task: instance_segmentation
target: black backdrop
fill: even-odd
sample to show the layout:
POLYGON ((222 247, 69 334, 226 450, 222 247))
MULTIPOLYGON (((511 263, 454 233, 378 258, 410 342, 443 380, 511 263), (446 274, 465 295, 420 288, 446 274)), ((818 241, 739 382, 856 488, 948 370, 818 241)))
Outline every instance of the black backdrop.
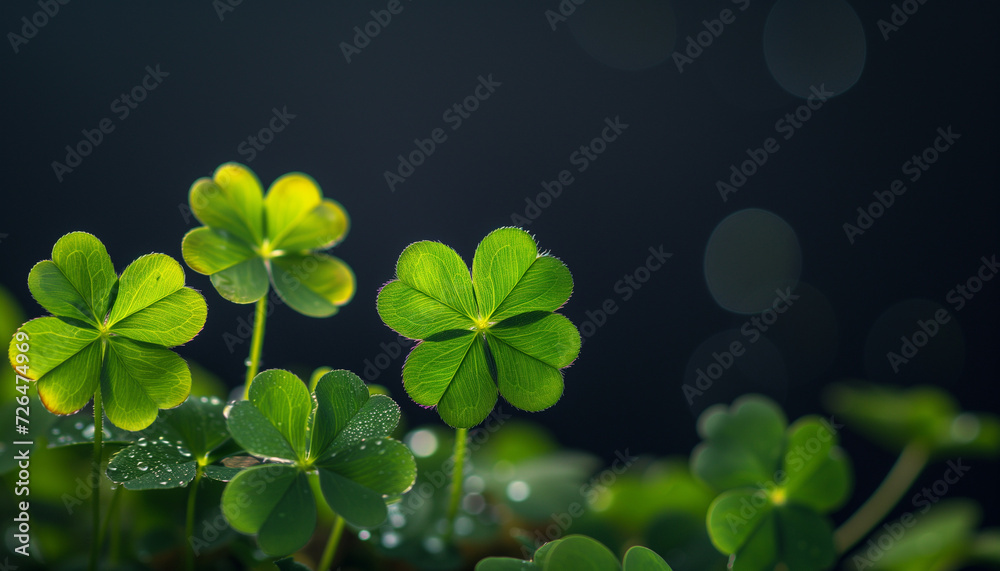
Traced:
MULTIPOLYGON (((279 307, 268 322, 263 366, 308 370, 321 364, 363 372, 395 338, 375 313, 376 289, 393 276, 395 259, 406 244, 423 239, 442 240, 470 261, 476 244, 489 230, 535 217, 525 227, 575 274, 575 293, 562 311, 591 335, 566 376, 566 393, 556 407, 538 414, 515 413, 547 425, 564 444, 612 458, 615 451, 686 455, 697 441, 694 418, 704 407, 756 389, 781 401, 791 418, 820 411, 822 387, 843 377, 864 378, 902 386, 931 381, 952 391, 968 409, 996 409, 998 282, 989 280, 960 310, 952 289, 967 282, 997 251, 997 7, 996 3, 819 1, 601 2, 288 2, 100 3, 9 0, 0 9, 4 95, 3 207, 0 211, 0 280, 33 316, 42 312, 26 291, 27 272, 63 233, 83 229, 103 239, 119 271, 139 255, 158 250, 180 259, 181 236, 198 223, 185 212, 189 185, 227 160, 245 162, 266 184, 287 171, 307 172, 352 215, 351 234, 333 251, 357 272, 358 294, 337 316, 319 321, 279 307), (757 340, 747 305, 791 284, 801 300, 757 340), (942 306, 950 319, 912 361, 892 367, 886 357, 942 306), (384 177, 438 127, 447 135, 404 182, 389 185, 384 177), (748 351, 698 395, 684 392, 736 340, 748 351), (103 121, 108 134, 68 173, 58 163, 103 121), (864 233, 848 236, 844 223, 858 224, 859 207, 878 215, 864 233), (538 194, 565 169, 574 177, 555 197, 538 194), (871 205, 879 192, 887 204, 895 178, 908 187, 886 209, 871 205), (643 271, 652 248, 673 255, 653 272, 643 271), (753 173, 733 192, 721 192, 717 181, 741 183, 731 166, 753 173), (475 108, 460 124, 446 110, 463 101, 475 108), (590 142, 608 131, 606 121, 626 124, 611 142, 590 142), (571 156, 582 144, 601 152, 585 165, 571 156), (935 160, 912 181, 912 155, 935 160), (721 308, 715 298, 726 295, 743 313, 721 308), (250 153, 250 136, 268 143, 250 153), (634 290, 625 279, 647 280, 634 290)), ((188 281, 209 299, 209 318, 203 333, 179 351, 234 385, 241 383, 247 345, 226 346, 252 308, 222 301, 205 277, 188 271, 188 281)), ((867 495, 894 459, 847 433, 845 438, 858 470, 859 496, 867 495)), ((997 463, 979 460, 954 493, 994 501, 997 463)), ((410 402, 400 388, 398 357, 374 380, 388 386, 414 424, 438 419, 410 402)), ((944 467, 931 466, 924 478, 937 480, 944 467)))

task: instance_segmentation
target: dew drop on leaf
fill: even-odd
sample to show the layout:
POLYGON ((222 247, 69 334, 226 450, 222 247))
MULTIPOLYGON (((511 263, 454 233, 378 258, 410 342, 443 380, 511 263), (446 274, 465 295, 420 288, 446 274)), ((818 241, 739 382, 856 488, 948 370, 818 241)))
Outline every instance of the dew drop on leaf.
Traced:
POLYGON ((143 447, 147 446, 148 442, 144 439, 146 438, 140 438, 137 443, 137 444, 139 447, 143 447))
POLYGON ((144 472, 148 470, 150 468, 149 467, 141 462, 140 461, 137 465, 137 469, 144 472))
POLYGON ((84 425, 83 422, 79 421, 74 424, 74 428, 78 430, 79 430, 83 429, 84 425))

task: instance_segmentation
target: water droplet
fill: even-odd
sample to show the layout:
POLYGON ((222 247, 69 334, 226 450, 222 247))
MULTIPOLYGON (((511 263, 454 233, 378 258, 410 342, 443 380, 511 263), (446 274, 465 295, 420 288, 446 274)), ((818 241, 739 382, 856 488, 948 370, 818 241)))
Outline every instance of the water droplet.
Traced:
POLYGON ((363 542, 371 538, 371 532, 367 530, 361 530, 358 534, 359 540, 360 538, 363 542))
POLYGON ((53 428, 51 432, 52 434, 57 436, 61 434, 61 432, 59 428, 53 428))
POLYGON ((145 438, 141 438, 137 441, 137 445, 140 447, 144 447, 147 446, 148 443, 145 438))
POLYGON ((140 461, 137 465, 137 469, 144 472, 148 470, 150 468, 149 467, 141 462, 140 461))
POLYGON ((167 481, 166 481, 159 482, 159 485, 165 485, 163 486, 167 485, 168 482, 167 481))
POLYGON ((246 367, 250 367, 252 363, 251 359, 247 358, 246 360, 245 358, 244 364, 246 367))
POLYGON ((79 421, 74 424, 74 428, 78 430, 79 430, 83 429, 84 425, 85 424, 81 421, 79 421))
POLYGON ((95 428, 93 424, 88 425, 85 429, 82 425, 82 423, 77 423, 75 425, 78 429, 83 428, 81 435, 85 438, 90 439, 94 437, 95 432, 95 428))
POLYGON ((108 471, 117 471, 118 469, 117 467, 113 466, 109 466, 108 469, 108 471))

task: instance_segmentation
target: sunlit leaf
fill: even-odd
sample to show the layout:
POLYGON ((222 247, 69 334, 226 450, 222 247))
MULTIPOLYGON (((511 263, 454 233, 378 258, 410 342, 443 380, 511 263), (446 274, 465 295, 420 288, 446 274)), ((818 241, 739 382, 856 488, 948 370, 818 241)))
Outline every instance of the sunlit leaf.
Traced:
POLYGON ((227 163, 219 166, 212 178, 200 178, 192 186, 189 198, 192 210, 205 226, 193 229, 185 235, 182 245, 183 260, 195 271, 210 276, 213 285, 223 297, 236 303, 253 303, 266 295, 272 286, 284 302, 294 310, 308 316, 323 317, 332 315, 353 297, 357 282, 350 267, 341 260, 319 252, 336 244, 346 236, 350 223, 345 209, 333 200, 323 198, 317 182, 303 173, 290 173, 276 179, 265 196, 255 174, 246 166, 236 163, 227 163))
POLYGON ((184 272, 178 263, 164 254, 151 254, 138 258, 117 277, 103 244, 93 236, 78 231, 61 237, 53 247, 52 259, 37 263, 29 276, 29 286, 35 299, 55 315, 27 321, 19 330, 21 339, 12 339, 8 352, 12 365, 27 365, 27 378, 37 381, 38 394, 47 409, 58 414, 70 414, 84 408, 99 388, 108 418, 122 430, 137 431, 151 425, 159 410, 180 405, 190 392, 191 374, 186 363, 168 348, 190 341, 203 328, 207 312, 202 295, 184 285, 184 272))

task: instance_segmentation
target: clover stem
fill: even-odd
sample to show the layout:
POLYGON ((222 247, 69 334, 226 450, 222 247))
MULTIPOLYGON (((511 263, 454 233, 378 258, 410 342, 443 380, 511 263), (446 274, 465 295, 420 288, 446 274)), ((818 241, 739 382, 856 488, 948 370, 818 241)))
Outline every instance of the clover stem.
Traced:
POLYGON ((834 540, 838 554, 843 554, 871 531, 888 514, 914 482, 927 463, 929 456, 927 448, 913 441, 903 449, 899 457, 883 481, 868 500, 845 522, 835 531, 834 540))
POLYGON ((259 368, 267 306, 267 296, 266 294, 257 301, 254 322, 254 326, 245 384, 244 399, 248 401, 249 397, 250 384, 257 373, 259 368))
POLYGON ((454 530, 454 525, 460 502, 463 483, 463 468, 464 468, 468 430, 467 428, 457 428, 455 438, 454 467, 452 478, 451 491, 451 495, 447 513, 447 527, 443 538, 446 542, 451 540, 454 530))
POLYGON ((94 445, 91 470, 91 483, 93 490, 91 498, 93 509, 92 518, 92 526, 95 536, 91 544, 90 558, 88 567, 89 571, 96 571, 101 548, 102 540, 100 520, 100 467, 102 455, 103 425, 103 415, 100 384, 94 392, 94 445))
POLYGON ((185 557, 186 569, 189 571, 194 571, 194 554, 192 544, 197 496, 200 481, 203 475, 204 466, 199 462, 196 468, 196 474, 194 479, 190 486, 188 498, 185 526, 185 536, 187 543, 185 550, 185 557))
MULTIPOLYGON (((108 536, 108 529, 113 524, 117 528, 121 514, 118 510, 118 505, 121 495, 122 486, 114 486, 111 502, 108 509, 108 513, 103 522, 98 536, 100 542, 104 542, 104 537, 108 536)), ((111 541, 109 548, 109 560, 112 564, 116 563, 119 545, 118 537, 119 533, 113 533, 110 535, 111 541)))
POLYGON ((333 527, 320 561, 320 563, 317 569, 323 571, 330 569, 337 548, 345 526, 345 519, 338 514, 335 518, 333 527))

